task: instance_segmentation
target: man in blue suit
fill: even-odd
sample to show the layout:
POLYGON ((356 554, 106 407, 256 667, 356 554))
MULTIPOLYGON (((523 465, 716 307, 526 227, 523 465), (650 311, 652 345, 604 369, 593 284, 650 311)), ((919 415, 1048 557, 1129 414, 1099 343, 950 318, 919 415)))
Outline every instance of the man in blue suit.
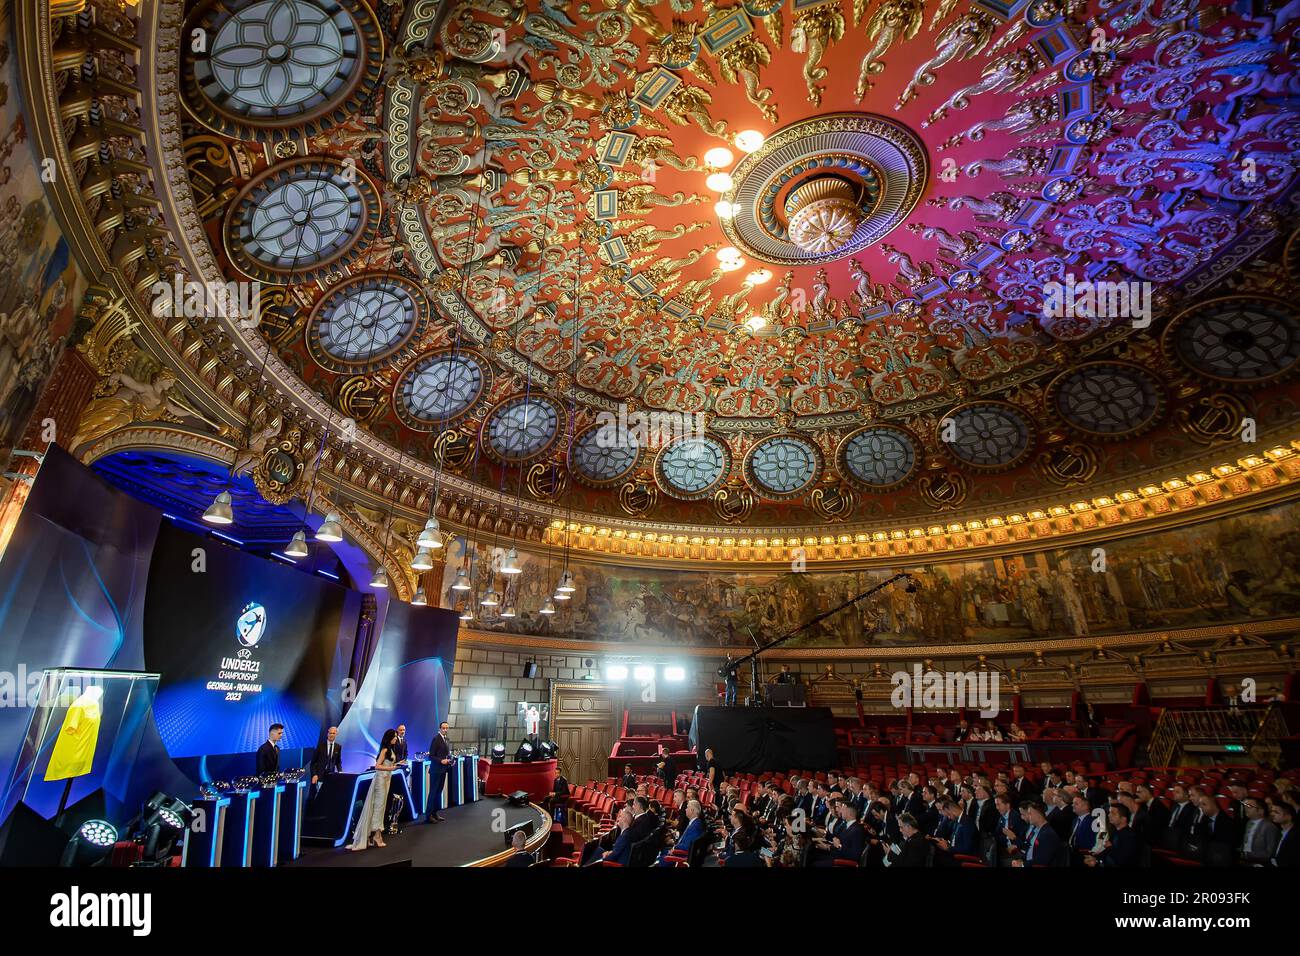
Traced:
POLYGON ((605 862, 615 863, 625 867, 629 864, 633 839, 632 832, 633 814, 629 809, 625 808, 619 812, 615 822, 620 832, 612 848, 604 853, 601 858, 605 862))
POLYGON ((1096 844, 1096 833, 1093 828, 1092 805, 1085 796, 1075 795, 1072 802, 1075 819, 1072 825, 1068 843, 1073 852, 1071 864, 1082 865, 1082 855, 1092 851, 1096 844))
POLYGON ((1061 852, 1061 841, 1053 828, 1049 825, 1043 804, 1037 801, 1029 801, 1022 805, 1028 826, 1023 842, 1023 850, 1020 857, 1011 862, 1012 867, 1035 867, 1055 865, 1057 859, 1061 852))
POLYGON ((996 862, 1004 861, 1014 848, 1020 846, 1027 829, 1027 825, 1019 812, 1013 808, 1012 798, 1008 792, 995 796, 995 805, 998 816, 997 829, 994 836, 997 858, 996 862))
POLYGON ((689 860, 692 847, 698 839, 705 838, 706 828, 704 824, 702 804, 697 800, 690 800, 686 805, 686 815, 689 821, 687 826, 671 849, 663 852, 658 862, 657 866, 669 866, 668 853, 674 851, 682 851, 689 860))

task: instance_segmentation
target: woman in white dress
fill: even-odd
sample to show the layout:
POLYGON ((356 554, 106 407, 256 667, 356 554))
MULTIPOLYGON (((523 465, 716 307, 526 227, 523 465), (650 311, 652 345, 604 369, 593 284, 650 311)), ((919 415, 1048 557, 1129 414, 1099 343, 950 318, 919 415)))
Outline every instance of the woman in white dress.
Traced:
POLYGON ((358 852, 372 844, 378 847, 387 846, 382 838, 392 773, 398 765, 392 748, 397 737, 395 729, 389 729, 383 734, 375 765, 375 773, 355 829, 352 841, 347 849, 358 852))

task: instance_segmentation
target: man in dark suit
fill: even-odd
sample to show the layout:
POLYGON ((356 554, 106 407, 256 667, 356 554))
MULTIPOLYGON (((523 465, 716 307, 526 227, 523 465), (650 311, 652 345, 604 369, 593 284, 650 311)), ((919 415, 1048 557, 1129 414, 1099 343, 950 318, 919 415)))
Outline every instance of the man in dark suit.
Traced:
POLYGON ((1279 841, 1268 864, 1279 867, 1293 867, 1300 866, 1300 837, 1297 837, 1294 826, 1296 810, 1292 805, 1280 801, 1274 803, 1270 812, 1270 818, 1281 830, 1279 841))
POLYGON ((451 761, 451 751, 449 739, 449 723, 445 720, 439 724, 439 731, 431 742, 429 750, 429 759, 431 763, 430 776, 430 786, 428 822, 432 823, 443 822, 445 818, 439 814, 442 792, 451 761))
POLYGON ((1142 840, 1130 824, 1131 812, 1122 802, 1111 806, 1108 812, 1108 820, 1112 830, 1102 849, 1084 857, 1084 864, 1090 866, 1102 866, 1108 868, 1132 868, 1142 865, 1142 840))
POLYGON ((516 830, 512 837, 512 847, 515 853, 503 864, 507 867, 528 867, 533 865, 536 861, 532 854, 526 852, 525 848, 527 837, 523 830, 516 830))
POLYGON ((1041 798, 1041 788, 1027 776, 1024 764, 1012 764, 1012 777, 1008 788, 1012 796, 1015 807, 1027 800, 1041 798))
POLYGON ((837 830, 831 841, 830 860, 850 860, 857 864, 866 846, 866 831, 858 820, 857 809, 851 804, 847 803, 842 806, 844 825, 837 830))
POLYGON ((738 831, 734 837, 733 844, 734 852, 727 856, 723 865, 727 868, 754 868, 766 866, 763 857, 754 844, 756 839, 749 833, 745 831, 738 831))
POLYGON ((939 809, 938 795, 934 787, 927 785, 921 789, 924 810, 918 820, 918 827, 923 836, 929 836, 934 835, 941 821, 941 815, 939 809))
POLYGON ((1093 828, 1092 806, 1085 796, 1077 795, 1072 800, 1074 819, 1067 843, 1072 852, 1072 862, 1077 865, 1082 865, 1082 854, 1092 851, 1096 844, 1096 832, 1093 828))
POLYGON ((1045 789, 1043 802, 1046 809, 1046 818, 1048 823, 1052 828, 1061 842, 1068 840, 1074 823, 1074 817, 1068 803, 1058 789, 1045 789))
POLYGON ((281 723, 275 723, 270 726, 268 733, 268 739, 259 748, 256 755, 256 772, 258 776, 277 774, 279 770, 279 742, 283 736, 284 728, 281 723))
POLYGON ((1156 797, 1150 787, 1140 783, 1135 789, 1140 808, 1133 820, 1133 827, 1145 840, 1149 846, 1161 845, 1170 823, 1170 812, 1163 802, 1156 797))
POLYGON ((633 820, 631 837, 634 844, 645 839, 660 827, 660 819, 650 810, 648 797, 638 796, 632 800, 633 820))
POLYGON ((983 784, 974 789, 975 801, 970 810, 970 814, 980 837, 993 838, 998 830, 998 813, 995 803, 990 792, 983 784))
POLYGON ((1207 792, 1199 795, 1201 817, 1195 825, 1189 838, 1190 846, 1195 847, 1194 854, 1214 865, 1229 865, 1236 860, 1240 841, 1236 824, 1220 807, 1215 797, 1207 792))
POLYGON ((1094 808, 1103 807, 1108 804, 1110 797, 1109 791, 1100 785, 1100 781, 1093 777, 1083 778, 1081 792, 1088 798, 1090 805, 1094 808))
POLYGON ((397 735, 392 745, 393 758, 395 762, 400 763, 407 760, 408 754, 406 739, 406 726, 400 723, 395 729, 397 735))
POLYGON ((315 750, 311 763, 311 783, 316 786, 331 774, 341 772, 341 749, 337 742, 338 727, 330 726, 327 731, 325 739, 315 750))
POLYGON ((665 787, 674 787, 677 774, 676 761, 661 742, 658 746, 656 761, 656 775, 663 783, 665 787))
POLYGON ((1021 857, 1012 861, 1013 867, 1038 867, 1055 865, 1062 850, 1061 842, 1055 831, 1048 823, 1044 807, 1040 802, 1030 801, 1025 808, 1025 814, 1028 827, 1024 840, 1024 847, 1021 857))
POLYGON ((924 867, 930 864, 931 846, 920 832, 916 819, 909 814, 903 814, 897 819, 902 840, 892 845, 884 861, 886 866, 907 868, 914 867, 924 867), (897 846, 897 853, 893 848, 897 846))
POLYGON ((602 854, 601 858, 605 861, 618 864, 626 867, 630 859, 633 842, 631 836, 632 812, 625 808, 618 813, 617 822, 618 834, 611 849, 602 854))
POLYGON ((952 738, 953 742, 964 742, 970 735, 971 731, 968 723, 964 718, 959 721, 958 727, 954 730, 952 738))
POLYGON ((994 836, 994 842, 996 849, 996 861, 1002 861, 1014 854, 1014 849, 1019 846, 1027 830, 1027 825, 1019 811, 1017 811, 1010 794, 999 794, 994 801, 998 816, 998 829, 994 836))

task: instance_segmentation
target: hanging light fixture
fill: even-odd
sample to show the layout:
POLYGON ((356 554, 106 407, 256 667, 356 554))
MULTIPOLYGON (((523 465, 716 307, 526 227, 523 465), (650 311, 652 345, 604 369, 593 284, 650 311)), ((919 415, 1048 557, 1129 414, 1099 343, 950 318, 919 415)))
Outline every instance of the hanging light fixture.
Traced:
POLYGON ((451 590, 462 591, 467 591, 471 589, 471 585, 464 567, 462 567, 457 570, 453 584, 451 586, 451 590))
POLYGON ((224 490, 216 496, 213 502, 206 510, 202 516, 202 520, 211 524, 220 525, 229 525, 233 523, 232 497, 228 490, 224 490))
POLYGON ((421 585, 417 589, 410 603, 413 606, 427 606, 427 597, 424 589, 421 585))
POLYGON ((421 546, 417 551, 410 565, 411 569, 417 571, 427 571, 432 569, 433 563, 430 553, 425 547, 421 546))
POLYGON ((433 550, 444 547, 438 518, 431 515, 427 521, 416 542, 418 548, 433 550))
POLYGON ((545 615, 554 615, 556 611, 553 599, 548 597, 539 611, 540 614, 545 615))
POLYGON ((517 616, 513 600, 507 600, 498 615, 503 618, 513 618, 517 616))
POLYGON ((389 586, 389 580, 386 571, 381 565, 376 571, 370 582, 370 587, 378 589, 387 589, 389 586))
POLYGON ((465 602, 460 607, 459 619, 463 621, 472 621, 474 617, 471 604, 470 602, 465 602))
POLYGON ((515 575, 519 574, 523 571, 518 562, 519 558, 516 548, 512 546, 505 555, 500 570, 501 574, 515 575))
POLYGON ((554 600, 559 601, 566 601, 571 600, 572 596, 569 592, 557 591, 554 596, 554 600))
POLYGON ((489 589, 482 598, 480 604, 487 607, 491 607, 498 606, 500 602, 499 596, 493 587, 489 589))
POLYGON ((576 591, 576 587, 573 582, 574 581, 572 572, 566 569, 562 574, 557 589, 557 593, 561 593, 570 594, 576 591))
POLYGON ((307 557, 309 552, 304 530, 299 529, 292 537, 290 542, 283 552, 285 556, 295 560, 302 558, 307 557))
POLYGON ((341 527, 339 514, 335 511, 329 511, 325 520, 315 534, 315 540, 332 543, 343 541, 343 532, 341 527))

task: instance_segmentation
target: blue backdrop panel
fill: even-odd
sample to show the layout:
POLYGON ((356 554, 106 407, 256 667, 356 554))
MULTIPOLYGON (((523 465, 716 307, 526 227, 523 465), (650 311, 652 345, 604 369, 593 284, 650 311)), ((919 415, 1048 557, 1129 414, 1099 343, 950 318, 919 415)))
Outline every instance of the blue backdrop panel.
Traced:
POLYGON ((415 607, 390 599, 376 650, 353 704, 340 725, 339 737, 345 771, 359 772, 372 766, 384 730, 406 724, 408 752, 426 751, 441 721, 448 718, 451 680, 460 617, 454 610, 426 607, 415 607))

